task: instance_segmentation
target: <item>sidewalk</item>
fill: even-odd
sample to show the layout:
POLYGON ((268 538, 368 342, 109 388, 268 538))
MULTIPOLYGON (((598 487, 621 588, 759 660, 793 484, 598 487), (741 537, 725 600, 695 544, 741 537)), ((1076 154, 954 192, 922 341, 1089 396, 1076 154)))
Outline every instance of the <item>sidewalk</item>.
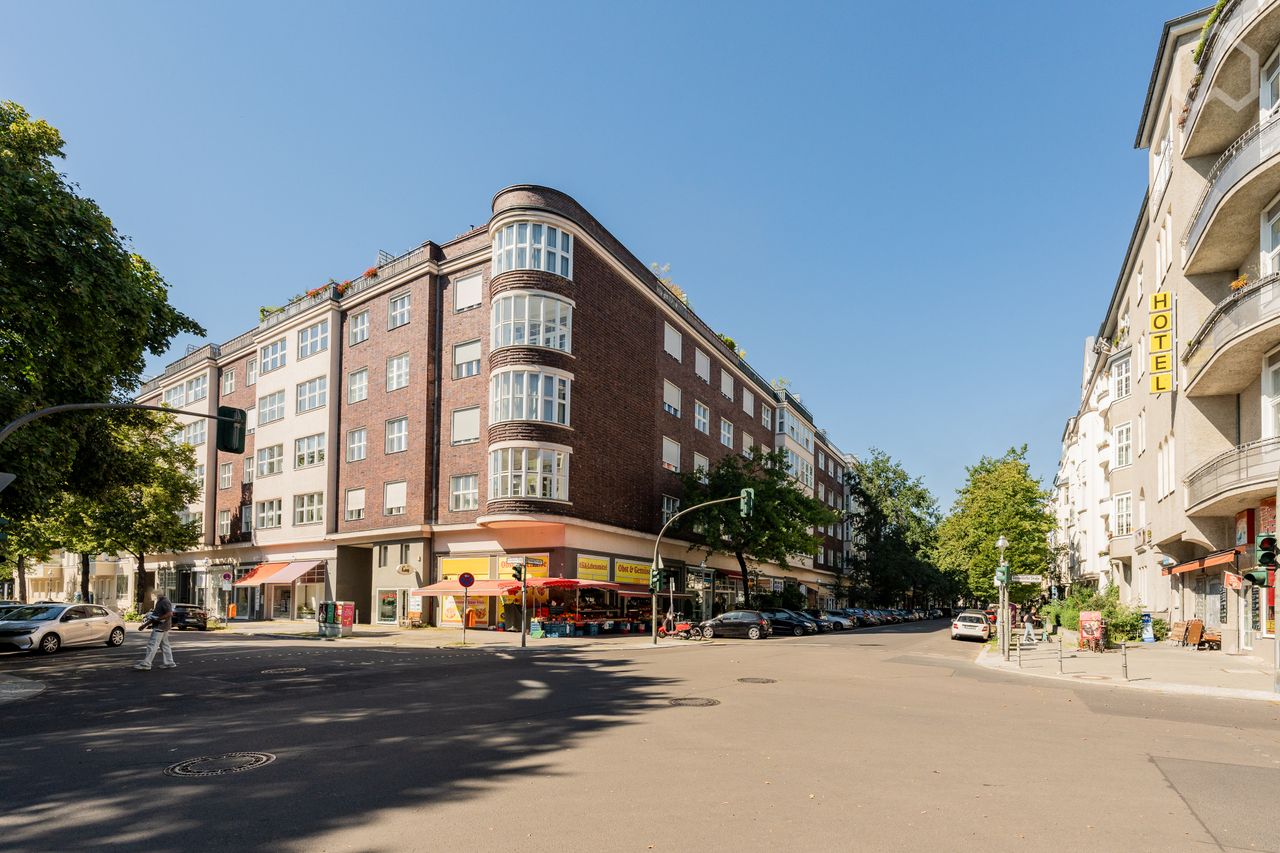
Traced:
POLYGON ((1046 642, 1022 646, 1020 668, 1017 645, 1012 647, 1009 662, 1002 660, 997 645, 985 645, 977 659, 978 664, 989 668, 1029 676, 1051 678, 1078 683, 1088 683, 1172 693, 1280 702, 1280 694, 1274 693, 1272 669, 1262 658, 1248 655, 1227 655, 1217 651, 1203 651, 1162 643, 1146 644, 1140 642, 1128 644, 1128 681, 1123 672, 1124 656, 1119 648, 1101 654, 1076 650, 1076 633, 1064 630, 1046 642), (1062 672, 1059 676, 1059 638, 1062 642, 1062 672))
MULTIPOLYGON (((319 637, 315 620, 271 620, 273 621, 232 622, 216 633, 226 636, 325 641, 353 645, 416 648, 461 647, 463 631, 459 628, 403 628, 396 626, 354 625, 352 637, 329 640, 319 637)), ((575 638, 527 638, 528 649, 551 649, 572 648, 580 650, 654 647, 651 635, 621 634, 575 638)), ((519 633, 469 629, 466 633, 466 646, 490 649, 520 649, 519 633)), ((658 647, 686 645, 688 641, 659 639, 658 647)))

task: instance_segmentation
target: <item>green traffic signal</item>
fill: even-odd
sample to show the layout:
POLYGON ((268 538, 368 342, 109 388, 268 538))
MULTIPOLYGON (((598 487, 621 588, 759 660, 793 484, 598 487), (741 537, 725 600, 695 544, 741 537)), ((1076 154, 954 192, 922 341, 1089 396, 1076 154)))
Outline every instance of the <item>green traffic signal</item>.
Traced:
POLYGON ((245 447, 247 416, 246 410, 225 406, 219 406, 217 413, 218 417, 216 433, 216 444, 219 451, 237 454, 243 454, 245 447))

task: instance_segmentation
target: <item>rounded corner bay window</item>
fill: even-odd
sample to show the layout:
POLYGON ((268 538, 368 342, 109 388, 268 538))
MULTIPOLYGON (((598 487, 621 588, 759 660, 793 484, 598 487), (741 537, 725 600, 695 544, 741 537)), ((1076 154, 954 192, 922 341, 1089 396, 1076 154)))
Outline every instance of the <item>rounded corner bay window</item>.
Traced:
POLYGON ((542 368, 501 370, 491 376, 491 396, 490 423, 513 421, 535 421, 569 426, 571 376, 542 368))
POLYGON ((528 446, 524 447, 505 447, 490 451, 490 500, 509 498, 527 498, 568 501, 569 459, 570 454, 562 450, 543 447, 528 446))
POLYGON ((537 270, 549 272, 572 280, 572 258, 573 236, 561 228, 547 224, 526 221, 511 223, 496 230, 493 239, 492 275, 496 276, 510 270, 537 270))
POLYGON ((573 303, 555 296, 535 291, 505 293, 494 299, 492 307, 492 326, 491 349, 511 346, 534 346, 552 349, 572 353, 572 323, 573 303))

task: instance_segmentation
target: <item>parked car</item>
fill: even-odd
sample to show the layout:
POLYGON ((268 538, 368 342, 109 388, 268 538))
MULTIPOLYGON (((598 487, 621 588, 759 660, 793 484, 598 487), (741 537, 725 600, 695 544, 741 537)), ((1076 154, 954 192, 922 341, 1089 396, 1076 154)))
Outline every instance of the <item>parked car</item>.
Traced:
POLYGON ((876 611, 863 608, 858 610, 858 614, 865 624, 872 626, 879 626, 883 624, 884 620, 876 611))
POLYGON ((771 633, 770 622, 761 612, 752 610, 730 611, 703 622, 699 626, 704 637, 709 639, 719 635, 730 637, 737 636, 755 640, 768 637, 771 633))
POLYGON ((769 621, 772 631, 780 634, 789 633, 795 636, 801 636, 818 633, 818 625, 810 620, 803 620, 784 610, 774 609, 760 611, 769 621))
POLYGON ((833 631, 835 628, 834 624, 828 620, 815 617, 803 610, 788 610, 788 612, 799 618, 811 621, 815 626, 819 632, 833 631))
POLYGON ((199 605, 183 603, 174 603, 173 627, 180 629, 193 628, 203 631, 207 630, 207 611, 199 605))
POLYGON ((834 610, 823 610, 818 613, 836 624, 837 630, 850 629, 856 627, 856 622, 848 614, 834 610))
POLYGON ((988 621, 989 625, 994 626, 997 622, 998 615, 996 610, 992 608, 989 608, 983 611, 988 621))
POLYGON ((951 639, 955 640, 963 638, 976 638, 985 642, 989 637, 991 628, 986 619, 984 614, 975 612, 963 612, 953 620, 951 627, 951 639))
POLYGON ((864 618, 856 608, 844 608, 841 612, 849 618, 852 623, 852 627, 861 627, 868 624, 864 618))
POLYGON ((7 614, 27 606, 16 602, 4 602, 0 604, 0 621, 7 619, 7 614))
POLYGON ((110 646, 119 646, 124 642, 125 628, 123 619, 119 614, 99 605, 62 603, 46 605, 31 605, 9 613, 7 619, 0 623, 0 647, 16 648, 21 651, 38 651, 51 655, 64 646, 103 644, 110 646))

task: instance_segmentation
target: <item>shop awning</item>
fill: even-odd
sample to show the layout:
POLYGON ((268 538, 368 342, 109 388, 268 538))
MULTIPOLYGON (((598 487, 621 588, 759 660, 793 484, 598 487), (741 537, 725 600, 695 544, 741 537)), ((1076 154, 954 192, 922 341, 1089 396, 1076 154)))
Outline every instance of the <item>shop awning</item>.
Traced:
POLYGON ((1214 553, 1194 560, 1183 562, 1162 570, 1163 575, 1175 574, 1196 571, 1210 567, 1235 563, 1239 548, 1233 548, 1214 553))
POLYGON ((321 561, 299 561, 289 563, 269 577, 265 582, 269 584, 290 584, 321 564, 321 561))
POLYGON ((540 578, 528 578, 528 586, 534 587, 577 589, 619 589, 620 585, 613 582, 554 577, 550 578, 540 578))
POLYGON ((249 587, 261 585, 291 564, 284 562, 259 564, 242 578, 233 584, 237 587, 249 587))
POLYGON ((520 583, 512 580, 478 580, 469 588, 464 589, 456 579, 449 579, 418 589, 412 590, 409 595, 430 597, 447 596, 461 596, 465 594, 474 597, 508 596, 519 594, 520 583))
POLYGON ((648 597, 653 595, 648 587, 643 585, 617 584, 617 591, 620 596, 641 596, 648 597))

